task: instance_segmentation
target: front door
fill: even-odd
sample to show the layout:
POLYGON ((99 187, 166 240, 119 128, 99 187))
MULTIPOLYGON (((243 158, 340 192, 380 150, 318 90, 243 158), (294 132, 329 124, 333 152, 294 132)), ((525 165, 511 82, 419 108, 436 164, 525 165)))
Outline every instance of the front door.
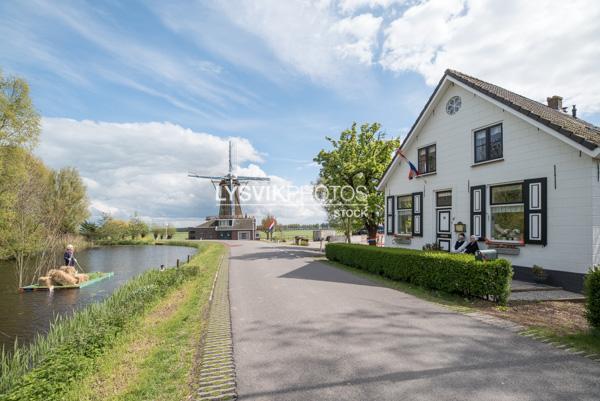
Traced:
POLYGON ((441 191, 436 193, 436 231, 437 243, 440 248, 445 251, 450 251, 452 238, 451 237, 451 215, 452 195, 452 191, 441 191))

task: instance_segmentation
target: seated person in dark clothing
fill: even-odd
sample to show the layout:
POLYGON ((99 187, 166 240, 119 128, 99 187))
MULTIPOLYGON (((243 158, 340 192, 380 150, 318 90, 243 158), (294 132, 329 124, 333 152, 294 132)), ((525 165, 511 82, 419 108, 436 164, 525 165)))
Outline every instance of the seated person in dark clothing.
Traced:
POLYGON ((470 240, 470 241, 465 247, 463 252, 469 254, 475 254, 477 250, 478 252, 479 250, 478 242, 478 237, 474 235, 471 235, 470 240))
POLYGON ((452 253, 462 253, 464 250, 467 244, 465 240, 465 235, 462 233, 460 233, 457 240, 454 245, 454 248, 452 249, 452 253))

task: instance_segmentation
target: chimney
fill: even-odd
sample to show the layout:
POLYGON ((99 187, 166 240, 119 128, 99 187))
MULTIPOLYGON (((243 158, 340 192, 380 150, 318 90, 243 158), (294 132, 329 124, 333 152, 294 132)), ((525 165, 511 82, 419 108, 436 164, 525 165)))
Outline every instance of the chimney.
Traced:
POLYGON ((562 111, 562 102, 563 98, 560 96, 555 95, 547 98, 547 106, 551 108, 560 111, 562 111))
POLYGON ((572 108, 572 116, 575 118, 577 118, 577 110, 576 105, 573 105, 572 108))

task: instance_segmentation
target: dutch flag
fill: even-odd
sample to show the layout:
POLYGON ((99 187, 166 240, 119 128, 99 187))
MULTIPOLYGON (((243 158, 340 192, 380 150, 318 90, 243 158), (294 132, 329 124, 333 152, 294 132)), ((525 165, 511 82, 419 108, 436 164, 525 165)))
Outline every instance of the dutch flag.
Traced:
POLYGON ((398 156, 402 158, 408 163, 410 170, 409 169, 408 179, 411 180, 415 177, 419 175, 418 169, 415 166, 412 162, 410 162, 402 152, 400 148, 398 148, 397 152, 396 152, 398 156))
POLYGON ((275 221, 272 221, 269 226, 268 229, 271 233, 272 232, 275 225, 275 221))

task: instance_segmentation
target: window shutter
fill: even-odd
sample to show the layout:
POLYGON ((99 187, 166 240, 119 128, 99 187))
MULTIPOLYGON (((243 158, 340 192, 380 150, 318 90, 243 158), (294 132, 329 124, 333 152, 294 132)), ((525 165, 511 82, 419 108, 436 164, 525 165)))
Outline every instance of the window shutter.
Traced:
POLYGON ((471 187, 471 198, 470 196, 471 216, 470 220, 471 228, 471 234, 477 236, 480 240, 484 240, 486 236, 486 185, 476 186, 471 187))
POLYGON ((423 222, 422 218, 423 214, 423 192, 416 192, 412 194, 412 236, 417 237, 423 237, 423 222))
POLYGON ((545 246, 547 243, 547 178, 540 178, 536 179, 531 179, 523 181, 523 195, 525 210, 525 223, 524 242, 531 244, 540 244, 545 246))
POLYGON ((388 196, 386 200, 386 233, 390 235, 394 234, 394 197, 392 196, 388 196))

